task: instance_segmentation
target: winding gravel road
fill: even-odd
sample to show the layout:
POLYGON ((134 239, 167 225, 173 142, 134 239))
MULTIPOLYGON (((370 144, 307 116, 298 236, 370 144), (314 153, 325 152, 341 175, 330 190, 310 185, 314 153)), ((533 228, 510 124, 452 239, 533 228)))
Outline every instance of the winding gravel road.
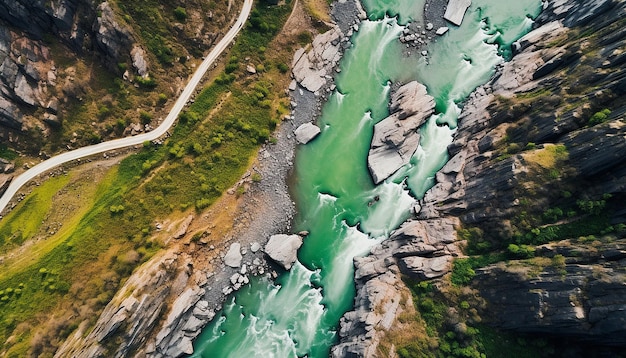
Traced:
POLYGON ((0 213, 2 213, 12 198, 22 186, 35 177, 57 166, 80 158, 121 148, 139 144, 159 138, 169 130, 206 72, 213 63, 232 41, 242 28, 251 11, 253 0, 244 0, 244 4, 236 23, 206 57, 198 68, 169 113, 161 125, 152 131, 135 136, 117 139, 85 147, 57 155, 42 162, 13 179, 6 191, 0 199, 0 213))

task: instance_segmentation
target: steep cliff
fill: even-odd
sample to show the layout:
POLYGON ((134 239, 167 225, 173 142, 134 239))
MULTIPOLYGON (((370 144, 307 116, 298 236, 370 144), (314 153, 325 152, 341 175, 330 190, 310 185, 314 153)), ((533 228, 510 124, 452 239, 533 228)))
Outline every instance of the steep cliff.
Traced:
POLYGON ((419 213, 366 258, 355 261, 357 289, 356 309, 342 319, 341 342, 334 350, 336 356, 383 356, 392 349, 402 356, 438 355, 466 356, 487 353, 501 341, 513 352, 518 345, 507 332, 513 332, 539 345, 524 348, 548 356, 560 351, 575 356, 593 354, 619 354, 613 347, 624 345, 625 316, 624 246, 626 237, 624 210, 626 126, 624 122, 626 84, 624 48, 626 4, 622 1, 546 1, 533 31, 514 44, 514 58, 499 68, 496 78, 475 91, 465 104, 453 142, 448 148, 451 159, 436 176, 437 184, 424 196, 419 213), (410 284, 419 314, 415 319, 428 334, 416 332, 411 342, 396 333, 408 321, 401 309, 389 305, 398 294, 400 275, 410 284), (448 227, 452 229, 413 231, 408 249, 397 238, 406 238, 407 227, 448 227), (461 249, 471 257, 459 259, 461 249))
POLYGON ((57 78, 62 75, 63 68, 56 68, 54 51, 66 51, 60 48, 51 46, 55 41, 59 41, 78 58, 97 53, 101 60, 101 64, 111 69, 116 69, 118 63, 129 62, 132 46, 136 41, 129 26, 120 24, 116 19, 113 10, 107 1, 99 4, 83 1, 62 1, 56 2, 34 1, 2 1, 0 5, 0 61, 2 62, 0 74, 0 100, 3 104, 0 116, 0 124, 19 133, 35 125, 24 122, 24 116, 39 116, 35 112, 41 108, 46 112, 39 118, 39 125, 57 127, 61 124, 58 118, 60 99, 74 93, 68 88, 57 88, 57 78))
POLYGON ((192 57, 199 58, 217 39, 230 22, 236 8, 235 3, 213 4, 192 0, 181 1, 176 4, 150 0, 132 2, 72 0, 48 1, 19 1, 0 1, 0 139, 7 148, 25 155, 44 158, 52 153, 117 137, 149 130, 153 118, 157 119, 163 106, 169 97, 175 96, 184 79, 192 70, 192 57), (142 118, 137 108, 146 113, 142 118))

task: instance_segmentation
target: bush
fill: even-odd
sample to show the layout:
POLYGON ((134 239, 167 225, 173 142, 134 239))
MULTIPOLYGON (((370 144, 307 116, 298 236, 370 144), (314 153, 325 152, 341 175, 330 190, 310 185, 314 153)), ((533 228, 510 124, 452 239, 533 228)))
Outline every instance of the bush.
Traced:
POLYGON ((167 99, 167 95, 163 93, 160 93, 158 96, 157 103, 160 105, 162 105, 166 103, 168 98, 167 99))
POLYGON ((185 22, 188 16, 185 9, 184 8, 179 6, 180 7, 175 8, 174 13, 175 18, 180 21, 183 22, 185 22))
POLYGON ((451 282, 455 285, 459 286, 469 284, 474 277, 475 276, 475 272, 471 266, 471 262, 467 259, 458 259, 454 261, 453 266, 451 277, 451 282))
POLYGON ((562 209, 557 207, 558 208, 551 208, 546 210, 543 214, 543 218, 544 222, 548 223, 552 223, 555 222, 560 219, 564 216, 564 213, 562 209))
POLYGON ((535 249, 534 247, 522 244, 523 245, 509 244, 507 248, 508 253, 514 257, 512 258, 518 258, 523 259, 530 258, 534 257, 535 249))
POLYGON ((297 40, 300 45, 304 45, 308 44, 312 42, 312 34, 308 31, 305 30, 305 31, 300 32, 297 36, 297 40))
POLYGON ((588 123, 591 127, 592 126, 605 122, 608 120, 608 116, 612 112, 608 109, 604 109, 598 112, 597 112, 589 119, 588 123))
POLYGON ((195 206, 197 210, 201 210, 207 207, 211 204, 211 200, 207 198, 204 198, 200 199, 195 202, 195 206))
POLYGON ((604 209, 606 205, 606 201, 603 199, 595 201, 591 200, 577 200, 576 205, 585 213, 595 215, 599 215, 604 209))
POLYGON ((289 70, 289 66, 284 63, 279 63, 277 66, 278 70, 282 73, 287 73, 289 70))
POLYGON ((107 106, 103 105, 99 108, 98 113, 98 117, 101 119, 103 119, 107 117, 111 114, 111 111, 107 106))
POLYGON ((112 205, 111 207, 110 205, 110 210, 111 214, 117 214, 122 213, 125 209, 123 205, 112 205))
POLYGON ((136 77, 135 80, 140 86, 147 88, 153 88, 157 85, 155 80, 149 77, 144 78, 142 77, 136 77))
POLYGON ((152 114, 149 113, 145 111, 140 111, 140 116, 141 122, 144 124, 149 124, 153 117, 152 114))

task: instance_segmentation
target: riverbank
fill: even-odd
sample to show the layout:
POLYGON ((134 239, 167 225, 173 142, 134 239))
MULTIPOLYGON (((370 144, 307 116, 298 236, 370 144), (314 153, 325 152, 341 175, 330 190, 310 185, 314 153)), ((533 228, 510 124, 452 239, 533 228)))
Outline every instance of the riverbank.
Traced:
MULTIPOLYGON (((57 353, 57 356, 102 356, 108 351, 117 355, 136 354, 150 356, 178 356, 192 352, 192 341, 200 332, 203 326, 212 319, 230 294, 247 283, 250 275, 266 275, 276 277, 275 266, 267 263, 261 249, 272 234, 290 233, 291 222, 295 214, 295 206, 289 195, 287 181, 292 167, 296 143, 294 132, 299 125, 314 120, 323 102, 320 96, 297 87, 292 92, 294 98, 292 115, 286 117, 274 134, 273 144, 263 145, 250 169, 234 187, 206 213, 200 216, 193 215, 168 222, 157 223, 160 238, 172 246, 136 271, 107 306, 90 333, 85 338, 87 326, 78 329, 57 353), (124 342, 114 347, 107 344, 113 336, 124 342)), ((330 87, 328 82, 323 90, 330 87)))
MULTIPOLYGON (((341 342, 333 351, 335 356, 391 356, 396 350, 422 357, 434 350, 448 352, 453 344, 468 352, 500 347, 514 352, 518 346, 510 340, 524 336, 501 334, 502 342, 485 342, 486 324, 514 332, 533 332, 545 340, 547 332, 558 332, 557 341, 571 339, 562 346, 571 356, 586 356, 584 349, 616 354, 609 345, 622 345, 623 328, 614 324, 624 303, 622 299, 614 300, 613 292, 621 292, 622 273, 615 271, 624 256, 611 257, 607 243, 622 249, 624 233, 614 226, 623 219, 620 209, 613 213, 610 229, 603 228, 594 235, 547 243, 571 224, 566 220, 550 223, 545 214, 569 205, 576 214, 576 204, 562 197, 600 198, 604 194, 607 208, 611 206, 611 197, 623 195, 623 189, 616 189, 623 181, 623 160, 615 158, 579 161, 583 153, 607 153, 615 151, 614 135, 623 136, 623 102, 605 94, 607 89, 613 93, 623 93, 621 70, 613 68, 614 57, 601 65, 612 73, 604 83, 599 76, 589 94, 582 83, 572 80, 578 87, 570 86, 566 74, 576 73, 581 52, 579 46, 565 47, 568 32, 607 32, 620 17, 606 12, 617 4, 606 0, 587 5, 547 1, 534 30, 515 44, 516 54, 512 61, 501 66, 493 79, 473 92, 465 104, 453 142, 448 148, 451 158, 436 176, 436 185, 425 194, 419 213, 373 250, 371 255, 355 260, 357 292, 356 307, 342 318, 341 342), (585 123, 602 105, 621 114, 602 117, 609 122, 599 126, 585 123), (578 88, 571 98, 560 100, 553 94, 572 87, 578 88), (493 251, 494 255, 476 256, 461 261, 461 247, 472 255, 493 251), (591 18, 599 18, 598 25, 589 29, 575 28, 589 23, 591 18), (570 162, 554 153, 555 148, 569 151, 570 162), (591 145, 580 138, 602 137, 591 145), (611 293, 606 300, 599 298, 598 290, 611 293), (583 106, 578 106, 581 97, 594 99, 583 106), (596 280, 581 279, 594 270, 596 280), (419 315, 411 311, 414 305, 411 295, 420 309, 419 315), (608 172, 600 179, 587 173, 608 172), (546 162, 537 159, 556 155, 554 160, 546 162), (578 186, 585 180, 591 181, 586 189, 578 186), (605 261, 590 252, 607 256, 605 261), (531 221, 537 227, 523 227, 531 221), (579 338, 590 346, 580 345, 579 338)), ((554 346, 543 341, 544 346, 520 345, 522 351, 537 349, 541 355, 549 355, 554 346)), ((601 53, 609 53, 623 35, 611 35, 602 45, 601 53)), ((594 50, 589 50, 589 56, 581 66, 600 67, 601 58, 593 59, 594 50)), ((590 233, 590 224, 583 224, 572 236, 590 233)))

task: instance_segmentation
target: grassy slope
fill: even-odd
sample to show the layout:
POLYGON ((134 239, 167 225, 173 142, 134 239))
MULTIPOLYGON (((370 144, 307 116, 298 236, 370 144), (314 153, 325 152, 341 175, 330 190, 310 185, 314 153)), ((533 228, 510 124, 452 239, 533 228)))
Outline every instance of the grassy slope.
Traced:
MULTIPOLYGON (((119 167, 111 169, 97 189, 83 193, 80 207, 63 226, 61 231, 51 238, 31 245, 31 250, 39 252, 36 259, 0 275, 0 289, 7 298, 0 305, 0 343, 0 352, 6 352, 7 356, 48 355, 54 351, 54 347, 84 319, 97 317, 97 312, 108 302, 123 279, 140 263, 148 259, 161 245, 150 240, 154 221, 185 211, 202 209, 214 201, 241 176, 260 143, 268 140, 281 115, 286 112, 287 99, 279 96, 289 79, 285 66, 292 56, 288 48, 266 50, 289 13, 290 6, 266 8, 260 5, 252 14, 256 27, 247 27, 231 51, 229 73, 222 73, 198 95, 164 145, 145 144, 144 149, 122 161, 119 167), (260 74, 251 77, 245 70, 246 63, 255 64, 260 74), (250 58, 243 64, 242 58, 250 58), (219 109, 212 110, 219 103, 219 109)), ((15 210, 14 218, 2 221, 1 229, 15 235, 15 222, 29 220, 23 216, 38 203, 33 198, 59 190, 73 190, 59 180, 34 190, 24 202, 25 210, 15 210)), ((55 210, 53 205, 39 205, 44 216, 53 214, 55 210)), ((28 232, 42 230, 35 227, 28 232)))

